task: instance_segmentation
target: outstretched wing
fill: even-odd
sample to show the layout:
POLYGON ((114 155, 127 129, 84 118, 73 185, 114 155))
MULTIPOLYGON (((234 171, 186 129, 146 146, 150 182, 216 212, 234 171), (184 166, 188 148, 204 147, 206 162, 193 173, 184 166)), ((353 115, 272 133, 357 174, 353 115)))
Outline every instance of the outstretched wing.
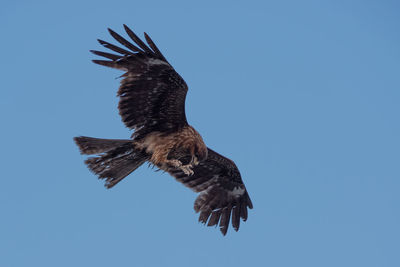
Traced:
POLYGON ((124 49, 102 40, 98 40, 103 46, 117 53, 115 54, 92 50, 91 52, 97 55, 107 58, 109 60, 93 60, 93 62, 104 66, 120 69, 127 72, 120 77, 123 77, 118 93, 120 98, 119 105, 119 112, 125 125, 130 128, 135 130, 135 136, 140 136, 153 131, 170 132, 174 132, 187 125, 185 113, 185 99, 188 88, 185 82, 168 62, 147 34, 145 32, 145 38, 148 44, 147 46, 137 35, 124 24, 125 31, 135 44, 133 44, 115 32, 109 29, 110 34, 121 44, 128 49, 124 49))
MULTIPOLYGON (((227 158, 208 148, 208 155, 207 159, 201 162, 193 168, 194 173, 192 176, 188 176, 179 169, 171 169, 166 170, 179 181, 196 192, 200 192, 194 204, 194 208, 196 212, 200 212, 199 221, 210 226, 219 225, 221 231, 224 236, 227 232, 228 228, 231 216, 232 216, 232 225, 234 230, 238 231, 240 224, 240 217, 246 222, 248 214, 247 208, 252 209, 253 206, 241 177, 240 173, 234 162, 227 158)), ((181 158, 182 163, 191 159, 181 158)))

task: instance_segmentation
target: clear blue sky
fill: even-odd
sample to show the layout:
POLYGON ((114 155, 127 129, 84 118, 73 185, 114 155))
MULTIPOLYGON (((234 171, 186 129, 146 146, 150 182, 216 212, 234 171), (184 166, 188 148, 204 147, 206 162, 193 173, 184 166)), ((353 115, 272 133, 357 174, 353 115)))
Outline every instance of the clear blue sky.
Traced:
POLYGON ((256 2, 190 1, 61 1, 4 1, 0 10, 1 36, 1 82, 0 113, 1 118, 0 267, 26 266, 97 266, 240 266, 309 267, 400 266, 400 123, 400 6, 397 1, 263 1, 256 2), (186 110, 189 122, 197 128, 209 146, 234 160, 240 169, 254 204, 248 220, 237 233, 231 229, 224 238, 216 228, 207 228, 198 223, 192 207, 196 195, 167 175, 143 167, 111 190, 107 190, 85 166, 71 137, 81 135, 109 138, 128 138, 131 133, 123 125, 118 114, 116 93, 121 72, 93 64, 89 49, 100 49, 97 38, 111 41, 106 27, 122 32, 124 22, 141 35, 146 31, 190 86, 186 110))

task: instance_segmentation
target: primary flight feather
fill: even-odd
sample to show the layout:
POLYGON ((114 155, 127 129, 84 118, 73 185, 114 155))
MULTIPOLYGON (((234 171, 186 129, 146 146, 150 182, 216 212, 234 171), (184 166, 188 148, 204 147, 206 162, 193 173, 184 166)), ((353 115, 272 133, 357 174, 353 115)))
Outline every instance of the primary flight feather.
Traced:
POLYGON ((182 78, 168 62, 149 36, 145 32, 145 38, 147 45, 130 29, 124 24, 125 32, 132 40, 134 44, 110 29, 110 33, 125 49, 102 40, 98 40, 100 44, 115 53, 111 53, 91 50, 94 54, 105 58, 105 60, 93 60, 94 63, 124 71, 118 93, 120 100, 118 106, 121 117, 126 126, 134 131, 130 139, 126 140, 114 139, 104 139, 80 136, 74 138, 82 154, 96 156, 88 158, 85 162, 89 168, 101 179, 105 179, 107 189, 112 187, 144 163, 148 162, 156 167, 169 173, 179 181, 199 194, 194 205, 195 212, 200 212, 199 221, 210 226, 219 225, 222 233, 226 234, 230 220, 235 231, 239 230, 240 218, 247 221, 247 208, 252 208, 252 203, 240 175, 239 171, 234 162, 212 150, 205 145, 201 136, 193 127, 188 124, 185 113, 185 102, 188 86, 182 78))

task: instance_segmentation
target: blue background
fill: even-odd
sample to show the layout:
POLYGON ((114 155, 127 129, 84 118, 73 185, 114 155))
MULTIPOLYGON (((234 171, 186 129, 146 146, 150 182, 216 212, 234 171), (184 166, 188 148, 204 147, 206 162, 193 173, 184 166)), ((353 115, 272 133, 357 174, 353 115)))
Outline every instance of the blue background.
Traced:
POLYGON ((367 1, 191 1, 18 1, 3 1, 0 11, 1 35, 0 63, 1 83, 0 112, 1 119, 0 266, 275 266, 352 266, 400 266, 400 217, 399 212, 400 162, 400 30, 399 5, 397 1, 367 1), (89 49, 102 49, 95 39, 112 40, 105 28, 111 28, 121 33, 125 22, 141 36, 143 31, 148 32, 164 54, 190 86, 187 102, 187 119, 202 135, 209 146, 234 160, 239 167, 254 204, 248 219, 237 233, 231 229, 224 238, 217 229, 201 226, 192 208, 196 195, 167 175, 143 167, 109 191, 85 167, 71 137, 81 135, 108 138, 127 138, 131 134, 123 125, 118 114, 116 93, 121 72, 92 64, 89 49))

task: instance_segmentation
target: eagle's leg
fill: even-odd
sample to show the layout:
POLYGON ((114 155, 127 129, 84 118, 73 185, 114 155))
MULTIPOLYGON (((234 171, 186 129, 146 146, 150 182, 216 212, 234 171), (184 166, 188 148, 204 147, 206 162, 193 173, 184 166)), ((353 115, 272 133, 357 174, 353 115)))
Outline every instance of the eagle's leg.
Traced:
POLYGON ((194 174, 194 171, 192 169, 193 167, 198 165, 200 162, 198 158, 196 156, 194 152, 195 150, 193 145, 190 149, 191 159, 191 161, 187 164, 186 165, 182 165, 180 168, 186 175, 190 176, 194 174))
POLYGON ((154 164, 156 165, 160 165, 165 164, 175 168, 178 168, 182 166, 182 162, 180 160, 176 159, 168 159, 168 155, 170 151, 172 148, 172 146, 164 146, 166 147, 162 147, 155 150, 152 155, 150 161, 154 164))
POLYGON ((151 162, 156 165, 166 165, 175 168, 181 169, 186 175, 190 176, 194 174, 193 170, 192 169, 192 164, 183 165, 181 161, 177 159, 168 159, 168 155, 172 147, 165 147, 163 148, 155 151, 152 156, 151 158, 151 162))
POLYGON ((192 155, 191 160, 189 164, 189 165, 196 166, 200 163, 199 162, 198 158, 194 155, 192 155))
POLYGON ((190 176, 194 174, 194 171, 192 169, 193 167, 198 165, 199 163, 199 159, 198 161, 197 157, 192 154, 191 160, 188 164, 181 166, 181 168, 185 173, 186 175, 190 176))
POLYGON ((176 159, 172 159, 170 160, 165 160, 164 163, 171 166, 175 168, 180 168, 182 166, 182 162, 176 159))
POLYGON ((143 146, 148 145, 147 150, 153 152, 150 160, 154 165, 159 166, 163 166, 167 167, 168 166, 174 168, 179 169, 189 176, 193 175, 195 172, 191 169, 195 166, 198 165, 199 161, 195 153, 196 145, 189 141, 189 148, 185 147, 185 145, 181 144, 176 144, 176 142, 171 142, 175 140, 167 142, 168 140, 154 146, 145 143, 151 143, 151 137, 150 140, 145 140, 142 145, 140 142, 138 146, 143 146), (181 148, 188 149, 191 156, 191 161, 187 164, 183 165, 183 164, 177 157, 179 158, 179 151, 183 149, 181 148), (171 152, 173 156, 168 158, 171 152), (178 155, 174 154, 178 151, 178 155))
POLYGON ((183 165, 182 166, 182 162, 176 159, 172 159, 168 160, 165 160, 164 163, 175 168, 181 169, 186 175, 190 176, 194 174, 193 170, 192 169, 193 166, 191 164, 183 165))
POLYGON ((183 165, 179 167, 186 175, 191 176, 195 173, 194 172, 192 169, 193 165, 189 164, 185 165, 183 165))

